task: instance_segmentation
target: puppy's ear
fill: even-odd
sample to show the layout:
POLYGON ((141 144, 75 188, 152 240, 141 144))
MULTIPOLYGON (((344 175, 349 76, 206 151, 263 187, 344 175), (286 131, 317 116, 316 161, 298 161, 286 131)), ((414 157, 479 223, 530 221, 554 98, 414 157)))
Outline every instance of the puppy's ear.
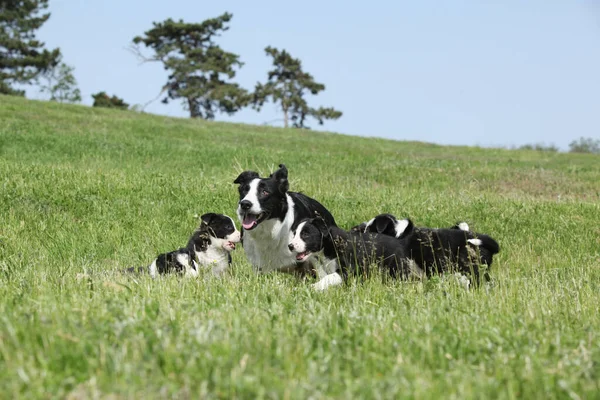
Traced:
POLYGON ((253 171, 244 171, 232 182, 235 184, 242 184, 250 181, 254 179, 259 178, 259 174, 257 172, 253 171))
POLYGON ((328 235, 329 235, 329 228, 326 223, 324 219, 320 217, 314 217, 316 218, 312 218, 309 222, 317 228, 324 237, 328 235))
POLYGON ((203 214, 201 217, 202 224, 209 225, 212 219, 218 215, 214 213, 205 213, 207 214, 203 214))
POLYGON ((409 219, 402 219, 404 220, 400 220, 395 223, 395 237, 401 239, 402 239, 409 235, 413 232, 414 228, 414 226, 413 222, 409 219))
POLYGON ((273 173, 271 175, 273 179, 277 182, 279 192, 283 194, 287 192, 289 188, 288 177, 288 171, 285 165, 286 164, 279 164, 279 169, 273 173))

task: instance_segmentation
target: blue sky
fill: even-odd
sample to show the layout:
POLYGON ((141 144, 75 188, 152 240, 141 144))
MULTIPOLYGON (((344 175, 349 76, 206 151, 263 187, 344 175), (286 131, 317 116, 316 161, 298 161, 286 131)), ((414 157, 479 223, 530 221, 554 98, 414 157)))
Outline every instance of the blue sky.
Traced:
MULTIPOLYGON (((305 69, 326 86, 326 91, 309 100, 312 106, 333 106, 345 113, 339 120, 326 122, 324 126, 308 123, 315 129, 358 135, 462 145, 497 146, 516 146, 528 143, 554 144, 563 149, 580 136, 600 138, 600 3, 596 1, 389 1, 287 1, 107 0, 50 0, 51 19, 39 30, 38 37, 50 47, 61 47, 66 64, 72 65, 86 104, 92 104, 91 94, 102 90, 123 97, 129 104, 143 104, 156 97, 168 74, 160 64, 141 64, 127 49, 133 37, 151 28, 153 22, 170 18, 196 22, 228 12, 234 14, 229 29, 217 42, 225 49, 239 54, 244 64, 235 81, 251 90, 257 81, 264 81, 271 64, 263 49, 269 45, 287 50, 302 61, 305 69)), ((275 105, 266 105, 261 113, 248 109, 231 116, 219 115, 216 120, 259 124, 281 118, 275 105)), ((186 118, 187 113, 178 101, 165 106, 158 100, 145 111, 186 118)), ((30 89, 30 97, 41 97, 30 89)))

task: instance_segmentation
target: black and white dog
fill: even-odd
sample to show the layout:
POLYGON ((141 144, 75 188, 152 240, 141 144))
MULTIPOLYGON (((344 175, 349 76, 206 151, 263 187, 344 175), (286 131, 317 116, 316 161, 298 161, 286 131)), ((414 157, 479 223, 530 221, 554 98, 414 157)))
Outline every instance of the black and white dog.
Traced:
MULTIPOLYGON (((186 246, 173 251, 160 254, 148 267, 140 267, 137 272, 148 272, 150 276, 155 277, 160 274, 177 273, 186 276, 198 276, 201 269, 210 269, 213 275, 220 275, 228 268, 232 260, 230 252, 236 248, 235 243, 240 242, 240 233, 237 229, 231 217, 221 214, 207 213, 201 216, 201 224, 192 234, 186 246)), ((127 269, 127 272, 135 272, 135 267, 127 269)))
POLYGON ((499 252, 499 244, 490 236, 470 231, 468 225, 464 222, 459 223, 451 228, 435 228, 415 227, 410 219, 398 220, 393 214, 380 214, 364 224, 364 232, 372 232, 391 236, 402 242, 408 255, 427 276, 431 276, 437 273, 458 272, 468 277, 473 276, 475 283, 479 285, 479 267, 484 264, 490 267, 493 260, 493 255, 499 252))
POLYGON ((335 226, 327 226, 323 219, 317 218, 303 219, 293 231, 293 237, 290 242, 289 247, 299 261, 305 261, 315 257, 323 257, 328 273, 312 286, 316 290, 323 290, 329 287, 343 283, 350 275, 365 277, 370 275, 372 266, 379 268, 384 274, 397 279, 407 279, 413 271, 412 263, 405 251, 404 245, 393 237, 387 235, 347 231, 335 226))
POLYGON ((336 226, 334 218, 328 210, 318 201, 303 194, 289 191, 288 170, 284 164, 280 164, 278 169, 267 178, 261 178, 257 172, 251 171, 243 171, 233 182, 238 185, 240 199, 238 204, 237 213, 242 225, 242 244, 246 255, 255 271, 263 273, 274 271, 304 274, 313 274, 317 267, 304 260, 298 260, 288 247, 292 229, 303 219, 320 215, 328 226, 336 226))

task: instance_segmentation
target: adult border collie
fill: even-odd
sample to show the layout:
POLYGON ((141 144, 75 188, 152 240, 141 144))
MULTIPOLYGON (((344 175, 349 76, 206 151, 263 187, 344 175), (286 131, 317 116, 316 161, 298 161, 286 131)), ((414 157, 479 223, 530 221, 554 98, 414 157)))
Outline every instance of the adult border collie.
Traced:
POLYGON ((391 236, 403 243, 410 258, 429 276, 437 273, 458 272, 468 277, 473 276, 475 283, 479 285, 480 265, 492 266, 493 255, 499 252, 499 245, 494 239, 487 235, 470 231, 468 225, 462 221, 451 228, 437 228, 415 227, 410 219, 398 220, 393 214, 381 214, 365 223, 364 231, 378 233, 391 236))
POLYGON ((261 178, 257 172, 248 170, 241 173, 232 183, 238 184, 240 198, 237 209, 237 213, 242 225, 242 245, 249 261, 257 272, 264 273, 274 271, 314 275, 318 267, 309 262, 298 261, 288 247, 290 239, 291 230, 303 219, 320 215, 328 226, 336 226, 334 218, 326 208, 316 200, 301 193, 289 191, 288 170, 284 164, 280 164, 279 169, 272 173, 266 178, 261 178))
POLYGON ((289 245, 290 250, 295 253, 297 259, 303 261, 322 256, 334 272, 327 274, 311 287, 317 290, 323 290, 342 283, 351 275, 363 277, 368 277, 372 272, 373 267, 380 269, 384 276, 399 279, 407 279, 413 272, 412 263, 405 251, 405 247, 402 242, 388 235, 347 231, 335 226, 327 226, 323 219, 317 217, 301 221, 293 232, 293 236, 289 245))
MULTIPOLYGON (((175 273, 187 276, 198 276, 201 268, 210 270, 213 275, 220 275, 228 268, 232 260, 230 252, 236 248, 235 243, 240 242, 240 231, 238 231, 232 218, 226 215, 213 213, 202 214, 200 225, 190 237, 186 246, 173 251, 162 253, 146 268, 142 267, 138 268, 138 272, 148 272, 153 278, 160 274, 175 273)), ((136 272, 135 266, 126 270, 128 272, 136 272)))

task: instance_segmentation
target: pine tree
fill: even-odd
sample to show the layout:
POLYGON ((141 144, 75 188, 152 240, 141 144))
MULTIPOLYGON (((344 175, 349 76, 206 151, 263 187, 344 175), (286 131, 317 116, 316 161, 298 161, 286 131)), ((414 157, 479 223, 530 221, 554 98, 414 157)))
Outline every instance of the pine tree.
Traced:
POLYGON ((268 79, 266 84, 257 83, 252 102, 255 109, 260 110, 269 97, 275 103, 280 104, 283 113, 284 127, 288 128, 290 119, 293 127, 310 129, 305 123, 307 117, 314 117, 321 126, 326 119, 339 119, 343 113, 330 107, 326 108, 322 107, 316 108, 309 107, 305 98, 306 94, 316 95, 325 89, 325 85, 315 81, 312 75, 303 71, 301 61, 292 57, 286 50, 279 50, 270 46, 265 49, 266 54, 272 56, 274 69, 268 72, 268 79))
POLYGON ((50 17, 50 13, 42 13, 48 6, 48 0, 0 0, 0 94, 24 95, 24 91, 15 89, 12 85, 19 84, 32 84, 40 74, 57 65, 60 58, 60 52, 59 48, 49 51, 44 48, 44 43, 36 39, 35 33, 50 17))
POLYGON ((235 77, 236 69, 243 66, 238 55, 225 51, 214 42, 214 38, 230 28, 226 25, 231 19, 233 14, 225 13, 219 17, 206 20, 200 23, 186 23, 181 20, 177 22, 170 19, 160 23, 153 23, 154 27, 142 36, 134 37, 132 51, 145 61, 161 61, 170 74, 163 89, 167 94, 162 103, 167 103, 171 100, 182 99, 192 118, 213 119, 218 111, 232 115, 246 105, 249 100, 247 91, 229 80, 235 77), (149 58, 143 56, 138 45, 143 44, 153 50, 155 54, 149 58))

